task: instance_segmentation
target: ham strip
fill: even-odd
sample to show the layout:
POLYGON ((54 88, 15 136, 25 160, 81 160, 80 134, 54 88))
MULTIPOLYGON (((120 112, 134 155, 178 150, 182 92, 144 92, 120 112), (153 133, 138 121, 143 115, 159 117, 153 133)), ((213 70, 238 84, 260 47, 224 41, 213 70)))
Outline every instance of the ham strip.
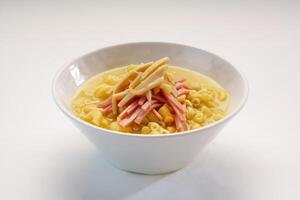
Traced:
POLYGON ((160 89, 161 88, 157 87, 153 89, 153 94, 157 95, 160 91, 160 89))
POLYGON ((146 96, 142 96, 139 100, 138 103, 139 105, 143 105, 146 100, 146 96))
POLYGON ((149 101, 147 101, 142 105, 141 109, 142 107, 142 111, 143 109, 144 111, 148 109, 150 106, 151 105, 149 101))
POLYGON ((152 105, 156 105, 154 104, 160 103, 156 100, 152 100, 152 102, 147 101, 147 102, 144 103, 144 105, 142 105, 142 108, 141 106, 142 110, 146 110, 152 105))
POLYGON ((176 115, 181 121, 185 121, 185 113, 182 113, 182 112, 178 110, 178 108, 172 105, 171 106, 174 111, 176 115))
POLYGON ((184 88, 189 90, 193 89, 188 86, 184 84, 180 83, 179 83, 177 84, 176 85, 176 89, 178 90, 182 88, 184 88))
MULTIPOLYGON (((112 104, 112 97, 110 97, 105 100, 99 103, 98 103, 97 107, 99 108, 103 108, 108 106, 108 105, 112 104)), ((117 93, 113 95, 116 100, 117 101, 118 101, 124 97, 128 92, 128 90, 124 90, 126 91, 123 91, 119 93, 117 93)))
POLYGON ((177 83, 182 83, 186 81, 186 78, 181 78, 174 80, 175 85, 177 83))
POLYGON ((179 131, 183 131, 184 130, 184 126, 182 122, 178 117, 179 116, 175 116, 175 125, 177 130, 179 131))
POLYGON ((153 105, 157 103, 159 103, 159 101, 154 99, 154 100, 151 101, 151 105, 153 105))
POLYGON ((161 102, 165 103, 166 101, 163 96, 162 96, 158 94, 159 95, 152 95, 152 98, 155 100, 157 100, 161 102))
POLYGON ((160 114, 159 112, 156 111, 158 110, 154 109, 152 111, 158 118, 158 119, 162 121, 163 119, 163 118, 160 114))
POLYGON ((163 93, 163 94, 167 100, 168 103, 174 111, 175 113, 175 122, 176 128, 178 131, 182 131, 185 130, 186 125, 185 127, 184 123, 186 122, 186 107, 178 102, 173 96, 167 93, 163 93))
POLYGON ((151 110, 151 108, 150 106, 147 110, 143 110, 139 113, 139 117, 138 115, 134 122, 137 124, 141 124, 143 120, 146 116, 151 110))
POLYGON ((178 96, 184 95, 189 93, 189 90, 182 88, 178 90, 178 96))
POLYGON ((125 127, 129 125, 134 121, 141 111, 142 111, 140 107, 136 109, 132 114, 133 115, 131 115, 127 118, 120 120, 119 123, 120 126, 125 127))
POLYGON ((133 103, 135 104, 130 107, 129 105, 129 109, 125 112, 129 115, 132 113, 133 113, 134 110, 139 106, 138 103, 133 103))
POLYGON ((105 114, 110 114, 108 113, 112 112, 112 104, 109 105, 102 110, 102 113, 105 114))
POLYGON ((179 103, 175 98, 176 97, 174 97, 170 94, 163 92, 163 94, 169 103, 173 105, 179 109, 180 111, 185 112, 185 110, 182 104, 179 103))
POLYGON ((142 110, 137 117, 134 122, 138 124, 140 124, 150 111, 153 109, 161 106, 161 104, 155 104, 151 105, 147 110, 142 110))
POLYGON ((97 107, 100 108, 104 108, 108 106, 112 103, 112 98, 110 97, 105 100, 99 103, 98 103, 97 107))
POLYGON ((121 112, 118 117, 119 119, 123 119, 124 118, 132 113, 133 113, 134 110, 139 106, 138 104, 138 100, 135 101, 129 105, 126 109, 121 112))

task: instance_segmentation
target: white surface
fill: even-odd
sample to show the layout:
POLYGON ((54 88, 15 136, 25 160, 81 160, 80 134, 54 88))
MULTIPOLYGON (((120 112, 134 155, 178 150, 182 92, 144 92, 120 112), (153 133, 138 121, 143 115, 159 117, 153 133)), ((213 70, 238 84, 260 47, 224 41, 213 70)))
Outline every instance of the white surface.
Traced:
POLYGON ((50 1, 46 3, 29 1, 24 2, 0 1, 0 89, 1 93, 0 138, 0 199, 47 199, 51 200, 70 199, 188 199, 263 199, 300 199, 299 123, 300 97, 298 90, 300 83, 299 73, 300 31, 300 5, 294 1, 271 1, 246 3, 229 1, 221 3, 213 2, 157 3, 153 1, 136 3, 130 2, 120 4, 85 1, 86 3, 50 1), (54 105, 50 94, 51 79, 60 66, 73 58, 100 47, 119 43, 145 40, 168 41, 183 43, 199 47, 215 53, 225 58, 244 71, 250 83, 250 97, 247 105, 240 115, 234 119, 192 164, 182 170, 172 174, 160 176, 144 176, 121 171, 110 166, 97 153, 95 149, 54 105))

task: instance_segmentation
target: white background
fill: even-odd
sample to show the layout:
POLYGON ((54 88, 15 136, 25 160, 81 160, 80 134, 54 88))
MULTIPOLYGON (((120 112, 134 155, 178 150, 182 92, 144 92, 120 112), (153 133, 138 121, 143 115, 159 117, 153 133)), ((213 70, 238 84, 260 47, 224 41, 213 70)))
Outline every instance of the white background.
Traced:
POLYGON ((300 199, 300 133, 299 128, 300 106, 300 4, 295 1, 225 1, 172 1, 165 3, 158 1, 124 1, 120 2, 82 1, 6 1, 0 0, 0 184, 0 199, 6 200, 17 199, 35 200, 86 199, 220 199, 241 200, 300 199), (133 41, 157 41, 176 42, 194 46, 213 52, 231 62, 245 73, 250 83, 250 96, 246 107, 197 158, 193 163, 176 173, 158 176, 149 176, 134 174, 118 170, 105 162, 97 151, 54 105, 51 95, 51 83, 53 75, 62 65, 83 54, 101 47, 133 41))

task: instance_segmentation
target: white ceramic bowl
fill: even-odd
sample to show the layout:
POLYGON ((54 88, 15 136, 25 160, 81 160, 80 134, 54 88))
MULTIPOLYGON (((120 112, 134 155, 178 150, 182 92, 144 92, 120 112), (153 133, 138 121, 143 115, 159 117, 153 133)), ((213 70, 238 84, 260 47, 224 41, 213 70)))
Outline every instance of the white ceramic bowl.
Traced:
POLYGON ((75 60, 60 70, 55 77, 53 81, 53 96, 57 105, 72 121, 89 140, 101 150, 106 159, 118 168, 134 172, 148 174, 160 174, 175 171, 187 165, 207 144, 211 142, 224 126, 228 122, 239 112, 247 100, 248 92, 248 85, 242 74, 234 67, 229 63, 217 56, 197 48, 187 46, 178 44, 153 42, 141 42, 139 43, 132 43, 113 46, 100 49, 85 55, 75 60), (74 116, 70 109, 71 100, 73 95, 79 86, 85 81, 96 74, 109 69, 133 63, 138 63, 156 60, 165 56, 170 57, 172 65, 179 66, 200 72, 212 78, 222 85, 230 94, 230 101, 229 112, 226 117, 219 121, 208 126, 199 129, 183 132, 176 134, 153 135, 126 134, 97 127, 86 122, 74 116))

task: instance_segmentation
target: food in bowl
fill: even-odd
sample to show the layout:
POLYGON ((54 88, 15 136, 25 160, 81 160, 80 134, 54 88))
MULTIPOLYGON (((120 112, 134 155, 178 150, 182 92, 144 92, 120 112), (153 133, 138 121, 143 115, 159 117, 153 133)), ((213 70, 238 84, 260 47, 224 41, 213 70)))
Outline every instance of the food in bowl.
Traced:
MULTIPOLYGON (((54 78, 52 89, 54 101, 58 107, 73 123, 86 138, 101 151, 101 155, 112 164, 121 169, 138 173, 149 174, 159 174, 172 172, 181 169, 197 157, 201 150, 214 140, 227 123, 234 119, 242 109, 246 103, 249 91, 247 82, 238 69, 225 60, 220 57, 201 49, 185 45, 159 42, 139 42, 135 43, 122 44, 99 49, 78 58, 61 68, 54 78), (88 114, 89 110, 85 109, 86 114, 82 112, 85 107, 90 107, 100 111, 103 119, 110 120, 101 111, 97 106, 99 102, 103 102, 106 98, 93 97, 97 88, 102 84, 114 86, 115 84, 109 84, 104 82, 104 76, 108 76, 107 80, 113 77, 113 81, 117 76, 117 81, 122 78, 117 75, 126 76, 121 73, 127 73, 127 68, 120 69, 121 72, 117 73, 116 67, 120 67, 132 63, 148 62, 163 55, 167 55, 172 58, 170 64, 182 67, 168 67, 167 72, 177 68, 178 76, 173 78, 184 77, 188 79, 183 83, 195 89, 198 93, 201 89, 191 84, 200 79, 199 83, 211 80, 195 72, 200 72, 216 80, 230 95, 226 97, 225 101, 229 101, 228 108, 223 119, 208 125, 200 123, 203 128, 192 129, 187 131, 168 134, 154 134, 150 135, 129 133, 123 133, 119 131, 112 131, 107 128, 101 128, 96 124, 102 122, 96 118, 93 125, 77 117, 72 111, 73 96, 83 97, 77 99, 85 104, 89 104, 82 107, 78 114, 82 113, 82 117, 88 114), (88 79, 103 71, 103 77, 88 79), (86 90, 90 84, 93 89, 86 90), (109 77, 108 74, 115 75, 109 77), (110 71, 105 71, 109 69, 113 69, 110 71)), ((212 84, 214 89, 220 87, 213 81, 209 81, 208 85, 212 84)), ((187 126, 189 121, 187 118, 187 126)))
POLYGON ((215 81, 208 77, 197 72, 174 66, 169 66, 170 59, 166 57, 154 62, 142 63, 137 65, 133 64, 103 72, 94 76, 85 82, 76 92, 73 98, 72 105, 72 111, 78 117, 87 122, 100 127, 120 132, 142 134, 162 134, 175 133, 198 128, 205 126, 221 119, 226 115, 227 109, 229 102, 229 93, 215 81))

